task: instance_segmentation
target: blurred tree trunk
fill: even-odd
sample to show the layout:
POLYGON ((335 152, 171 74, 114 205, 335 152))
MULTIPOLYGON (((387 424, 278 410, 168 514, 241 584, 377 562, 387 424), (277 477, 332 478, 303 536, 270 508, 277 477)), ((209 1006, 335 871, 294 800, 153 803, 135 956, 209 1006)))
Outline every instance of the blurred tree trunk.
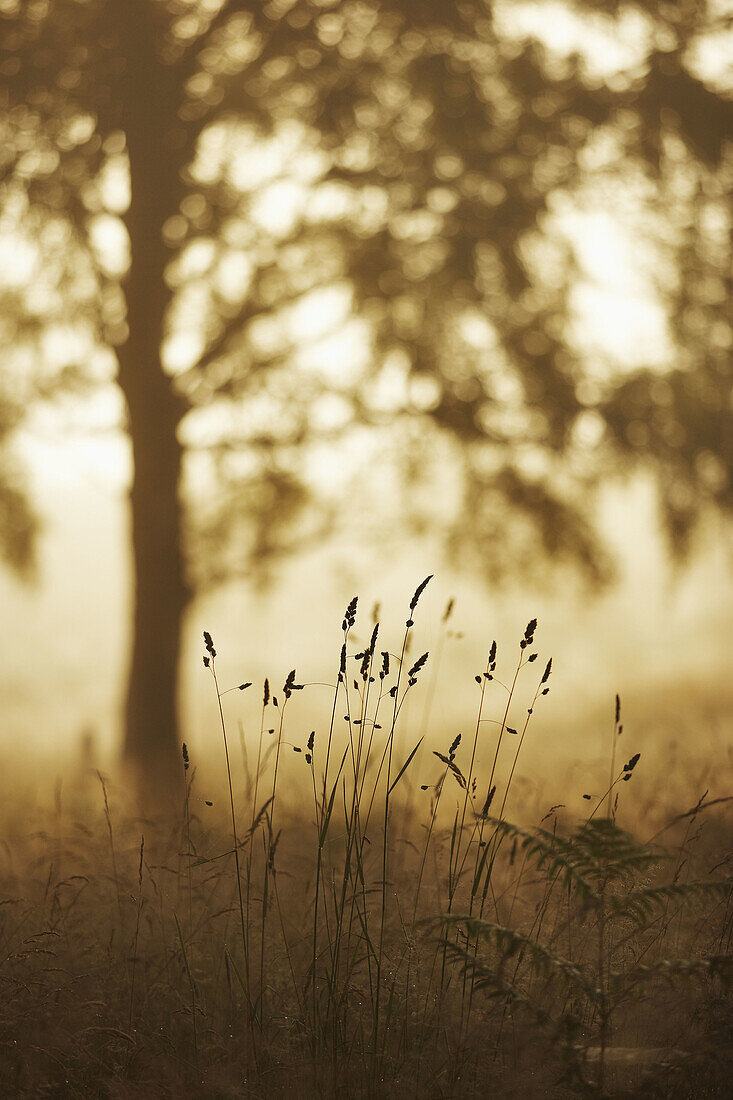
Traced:
POLYGON ((134 462, 134 477, 131 492, 131 530, 133 569, 133 625, 125 717, 124 755, 133 772, 141 795, 170 792, 175 778, 179 753, 178 670, 183 618, 189 597, 184 575, 181 543, 182 511, 179 496, 182 452, 177 433, 183 409, 161 364, 161 348, 170 296, 164 277, 168 256, 162 233, 164 221, 177 209, 180 184, 179 162, 170 149, 171 117, 175 118, 175 83, 170 72, 156 56, 151 4, 137 0, 116 0, 122 59, 125 65, 120 84, 131 179, 131 203, 126 219, 132 258, 126 284, 128 339, 119 350, 119 382, 127 403, 129 432, 134 462))

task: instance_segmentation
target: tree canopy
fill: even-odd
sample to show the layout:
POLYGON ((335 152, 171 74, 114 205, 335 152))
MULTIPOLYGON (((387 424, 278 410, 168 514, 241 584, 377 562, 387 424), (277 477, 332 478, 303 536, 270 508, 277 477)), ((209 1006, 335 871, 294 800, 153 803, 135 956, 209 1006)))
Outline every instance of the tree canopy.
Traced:
POLYGON ((599 459, 645 456, 656 469, 667 526, 679 543, 709 500, 730 508, 729 329, 722 310, 729 289, 728 130, 731 103, 696 64, 700 43, 725 32, 710 5, 579 3, 570 7, 579 18, 603 19, 611 36, 634 14, 638 44, 630 64, 599 79, 581 54, 555 55, 540 41, 546 4, 533 5, 537 34, 516 33, 503 5, 483 2, 305 2, 50 0, 4 3, 2 68, 7 79, 5 204, 37 220, 44 266, 60 236, 76 270, 55 286, 98 347, 114 348, 126 339, 124 218, 134 165, 137 109, 154 114, 159 146, 151 197, 168 252, 163 361, 183 410, 194 409, 186 437, 216 476, 207 506, 189 514, 194 572, 221 576, 234 564, 223 551, 226 531, 249 532, 249 553, 263 559, 304 536, 291 520, 314 492, 307 454, 363 425, 397 424, 386 444, 405 459, 408 441, 447 445, 460 466, 453 523, 461 541, 516 550, 508 530, 558 556, 569 554, 595 569, 601 560, 586 508, 599 459), (663 286, 677 359, 664 375, 640 362, 631 377, 602 379, 568 339, 568 303, 578 265, 553 213, 559 196, 611 175, 638 184, 641 206, 665 210, 663 286), (591 411, 603 432, 585 463, 577 460, 577 427, 591 411), (328 346, 317 318, 328 308, 336 335, 328 346), (354 362, 339 372, 339 349, 350 343, 354 362), (606 143, 600 170, 588 152, 606 143))

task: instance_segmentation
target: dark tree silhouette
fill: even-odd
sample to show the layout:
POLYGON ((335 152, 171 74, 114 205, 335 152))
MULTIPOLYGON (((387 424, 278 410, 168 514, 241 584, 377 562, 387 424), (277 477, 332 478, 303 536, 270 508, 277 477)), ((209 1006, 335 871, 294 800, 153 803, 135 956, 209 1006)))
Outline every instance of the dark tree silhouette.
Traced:
POLYGON ((0 390, 0 555, 7 565, 26 576, 32 575, 34 562, 34 541, 37 525, 36 519, 29 504, 22 468, 13 451, 13 432, 22 420, 23 410, 12 396, 0 390))
MULTIPOLYGON (((639 4, 652 42, 641 66, 606 81, 588 77, 580 57, 556 58, 537 41, 504 31, 499 6, 480 0, 211 0, 5 0, 0 6, 5 107, 2 190, 19 223, 33 213, 42 229, 64 226, 66 247, 84 278, 72 305, 116 355, 134 461, 131 507, 136 589, 125 741, 126 754, 142 774, 158 782, 177 765, 177 666, 184 612, 194 589, 241 566, 241 532, 246 531, 247 560, 265 561, 308 535, 296 520, 309 496, 302 455, 315 440, 335 441, 358 425, 393 426, 412 464, 429 461, 440 441, 452 441, 461 472, 456 543, 477 548, 489 569, 527 560, 541 549, 600 574, 604 561, 589 519, 593 483, 614 462, 642 455, 658 473, 667 517, 679 540, 708 501, 730 508, 730 329, 720 313, 728 249, 710 234, 710 210, 722 218, 730 102, 694 71, 692 43, 714 28, 704 4, 639 4), (681 364, 664 379, 645 369, 583 394, 585 363, 567 337, 568 295, 575 273, 573 255, 552 217, 554 199, 589 178, 584 155, 591 140, 606 129, 615 139, 617 173, 636 163, 658 199, 670 196, 669 299, 681 364), (296 368, 303 342, 292 316, 308 319, 319 286, 350 294, 350 315, 361 319, 366 356, 358 377, 348 382, 296 368), (594 463, 578 461, 574 428, 590 408, 604 427, 594 463), (105 254, 104 234, 122 220, 128 261, 105 254), (194 509, 192 482, 204 471, 209 491, 194 509), (389 369, 399 378, 385 402, 380 385, 389 369), (338 416, 322 417, 328 396, 340 402, 338 416), (183 332, 184 351, 170 351, 183 332)), ((619 5, 585 0, 576 10, 615 18, 619 5)))

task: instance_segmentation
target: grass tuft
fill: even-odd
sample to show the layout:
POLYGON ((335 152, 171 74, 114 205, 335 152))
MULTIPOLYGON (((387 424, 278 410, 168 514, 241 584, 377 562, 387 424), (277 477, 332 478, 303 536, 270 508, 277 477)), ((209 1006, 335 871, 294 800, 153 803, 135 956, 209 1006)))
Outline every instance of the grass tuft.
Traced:
POLYGON ((701 796, 688 811, 676 809, 648 841, 618 824, 634 817, 635 793, 647 763, 634 751, 619 769, 620 701, 616 695, 611 752, 594 796, 577 789, 533 820, 518 780, 554 674, 552 658, 537 663, 538 620, 532 618, 501 669, 495 640, 478 675, 469 668, 463 688, 476 703, 470 731, 435 734, 430 709, 453 600, 440 618, 435 656, 408 657, 423 614, 427 576, 410 601, 400 644, 380 650, 379 606, 373 608, 367 644, 353 645, 359 601, 354 596, 344 613, 325 715, 306 735, 293 717, 292 697, 310 687, 291 670, 277 695, 265 679, 261 701, 241 695, 250 681, 221 690, 212 636, 204 632, 204 665, 212 679, 221 734, 227 813, 217 817, 219 800, 194 798, 195 737, 182 746, 182 796, 178 821, 157 820, 152 806, 141 836, 140 822, 120 809, 122 793, 100 773, 92 817, 72 824, 71 806, 52 825, 9 838, 0 855, 0 1078, 6 1096, 293 1096, 413 1097, 728 1096, 733 1025, 733 883, 726 818, 731 798, 701 796), (242 777, 230 756, 227 714, 235 699, 241 709, 242 777), (408 702, 426 682, 416 730, 407 729, 408 702))

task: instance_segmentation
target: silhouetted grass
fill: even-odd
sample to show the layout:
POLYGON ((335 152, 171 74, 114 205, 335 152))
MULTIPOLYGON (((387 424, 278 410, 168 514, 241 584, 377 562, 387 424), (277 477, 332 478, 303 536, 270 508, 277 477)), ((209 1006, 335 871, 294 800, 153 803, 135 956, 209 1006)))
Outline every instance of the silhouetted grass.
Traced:
POLYGON ((32 823, 3 845, 0 883, 0 1091, 3 1096, 187 1097, 278 1096, 412 1097, 728 1096, 732 1051, 733 905, 727 801, 703 796, 692 808, 671 808, 668 824, 652 839, 638 839, 618 826, 619 814, 632 804, 640 755, 616 763, 621 704, 616 698, 608 789, 575 801, 588 809, 582 818, 554 805, 534 827, 516 797, 517 768, 553 680, 551 659, 537 660, 535 619, 506 659, 493 641, 479 672, 470 669, 455 690, 476 692, 475 725, 425 756, 430 707, 421 707, 420 735, 404 744, 397 738, 407 699, 430 673, 430 654, 408 657, 426 579, 411 599, 398 649, 390 650, 375 622, 367 645, 352 645, 358 600, 348 604, 324 725, 305 733, 290 722, 290 697, 306 688, 293 669, 279 691, 264 683, 254 768, 243 736, 244 785, 235 774, 211 634, 203 635, 226 766, 226 819, 196 793, 196 741, 183 747, 179 819, 130 815, 121 789, 100 774, 95 810, 81 821, 59 799, 51 822, 32 823), (300 783, 282 763, 290 752, 304 772, 300 783))

